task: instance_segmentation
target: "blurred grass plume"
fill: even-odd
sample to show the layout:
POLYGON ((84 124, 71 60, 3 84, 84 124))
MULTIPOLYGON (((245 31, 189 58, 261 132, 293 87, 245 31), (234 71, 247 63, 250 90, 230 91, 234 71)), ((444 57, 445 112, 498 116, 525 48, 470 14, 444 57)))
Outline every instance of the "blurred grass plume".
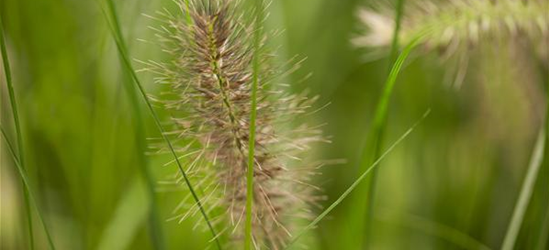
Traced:
MULTIPOLYGON (((547 42, 549 35, 549 1, 543 0, 452 0, 442 3, 432 1, 413 1, 409 2, 402 21, 402 27, 400 37, 401 44, 407 44, 419 33, 429 29, 429 35, 423 37, 421 42, 427 50, 439 49, 444 51, 444 58, 454 54, 460 49, 466 50, 470 47, 476 45, 484 39, 492 40, 504 38, 525 38, 531 40, 533 44, 539 44, 543 41, 547 42)), ((358 36, 353 39, 354 45, 362 47, 376 47, 389 46, 393 36, 394 17, 392 7, 386 3, 378 3, 377 7, 362 8, 358 15, 367 30, 367 34, 358 36)))

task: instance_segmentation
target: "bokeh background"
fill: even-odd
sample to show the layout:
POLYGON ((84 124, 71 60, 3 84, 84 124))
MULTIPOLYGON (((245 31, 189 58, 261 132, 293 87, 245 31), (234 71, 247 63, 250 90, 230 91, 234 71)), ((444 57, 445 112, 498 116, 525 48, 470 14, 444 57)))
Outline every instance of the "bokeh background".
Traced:
MULTIPOLYGON (((396 140, 430 108, 431 113, 404 142, 395 149, 379 168, 371 249, 469 249, 467 235, 493 249, 499 249, 507 228, 545 112, 547 73, 546 60, 536 58, 529 44, 509 39, 483 42, 468 51, 470 60, 466 76, 461 85, 452 84, 458 66, 450 60, 443 61, 437 52, 427 53, 417 50, 404 67, 391 100, 384 147, 396 140)), ((123 76, 116 48, 98 1, 68 0, 1 0, 0 5, 20 110, 28 171, 58 249, 153 249, 147 230, 148 197, 137 164, 138 158, 134 134, 135 122, 123 84, 123 76)), ((278 54, 280 62, 296 56, 306 58, 301 68, 290 80, 295 91, 308 89, 312 95, 319 95, 318 107, 328 105, 312 117, 315 122, 325 124, 324 131, 333 143, 318 146, 314 154, 323 159, 345 159, 347 163, 324 167, 316 182, 328 196, 325 207, 334 201, 359 175, 357 166, 387 74, 389 63, 386 54, 376 49, 358 49, 349 40, 365 31, 356 17, 358 9, 372 2, 365 0, 275 0, 269 7, 268 28, 285 31, 269 42, 280 48, 278 54)), ((116 5, 132 59, 162 60, 163 55, 150 28, 159 24, 145 16, 163 8, 174 9, 175 5, 169 0, 117 0, 116 5)), ((0 249, 5 250, 28 249, 21 182, 8 152, 1 146, 1 198, 0 249)), ((549 166, 544 161, 515 249, 548 250, 549 200, 549 166)), ((209 232, 193 229, 198 217, 181 222, 169 221, 177 204, 188 190, 165 188, 158 183, 160 213, 170 249, 203 249, 209 246, 209 232)), ((354 199, 347 199, 302 240, 311 249, 353 249, 348 213, 354 199)), ((176 171, 175 165, 164 166, 170 156, 150 155, 149 159, 156 181, 161 182, 176 171)), ((2 124, 15 140, 4 75, 2 71, 0 100, 2 124)), ((149 94, 157 94, 161 91, 149 73, 138 73, 149 94)), ((35 214, 34 223, 38 249, 47 249, 46 238, 35 214)), ((160 136, 150 116, 144 112, 148 139, 160 136)), ((168 118, 161 108, 156 109, 163 117, 168 118)))

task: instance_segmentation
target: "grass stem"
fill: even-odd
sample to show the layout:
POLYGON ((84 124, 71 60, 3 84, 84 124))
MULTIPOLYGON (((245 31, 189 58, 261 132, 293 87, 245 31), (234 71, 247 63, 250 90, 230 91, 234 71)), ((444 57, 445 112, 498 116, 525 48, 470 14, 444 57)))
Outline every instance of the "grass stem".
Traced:
MULTIPOLYGON (((141 114, 141 110, 135 87, 132 83, 131 73, 129 73, 122 59, 120 61, 122 68, 124 68, 124 84, 130 103, 132 114, 135 120, 135 138, 137 146, 138 167, 145 181, 145 185, 150 199, 149 229, 154 247, 158 250, 162 250, 166 249, 166 245, 163 231, 161 221, 159 217, 159 211, 157 203, 157 197, 154 185, 154 178, 151 171, 148 160, 145 154, 147 147, 145 139, 143 136, 145 133, 144 121, 141 114)), ((115 13, 111 13, 113 18, 114 28, 119 33, 121 33, 118 17, 115 13)), ((108 0, 109 9, 114 11, 115 7, 112 0, 108 0)), ((122 47, 127 51, 126 44, 122 43, 122 47)))
MULTIPOLYGON (((544 159, 547 160, 547 157, 545 147, 549 140, 548 134, 549 128, 549 100, 548 98, 546 106, 546 111, 545 124, 541 126, 541 128, 531 157, 526 176, 522 185, 520 193, 512 215, 511 220, 504 238, 501 249, 504 250, 513 250, 529 203, 533 193, 538 174, 544 159)), ((548 91, 547 96, 549 99, 549 93, 548 91)), ((549 91, 549 82, 547 86, 549 91)))
POLYGON ((543 154, 546 140, 545 137, 545 127, 543 127, 539 134, 530 162, 525 179, 522 186, 519 197, 515 206, 512 217, 503 242, 501 250, 511 250, 513 249, 527 209, 530 199, 531 198, 539 170, 544 156, 543 154))
POLYGON ((253 249, 252 234, 252 214, 254 183, 255 148, 256 127, 257 107, 257 92, 259 77, 260 66, 259 63, 259 50, 261 39, 261 24, 263 13, 262 14, 263 8, 262 0, 256 0, 255 19, 254 44, 254 52, 252 65, 253 69, 253 76, 251 92, 251 101, 250 124, 248 152, 247 184, 246 207, 245 242, 245 249, 248 250, 253 249))
MULTIPOLYGON (((368 165, 375 161, 379 157, 382 152, 382 143, 386 125, 387 109, 388 104, 395 83, 387 81, 383 94, 378 105, 378 108, 375 114, 375 118, 372 133, 371 146, 373 152, 368 160, 369 150, 363 153, 363 161, 360 168, 362 171, 368 165)), ((377 169, 374 169, 365 191, 366 195, 366 211, 364 211, 365 215, 358 218, 364 218, 366 219, 358 222, 366 224, 359 227, 360 228, 365 228, 365 233, 360 234, 363 239, 359 242, 368 248, 372 231, 371 228, 371 224, 373 220, 373 215, 377 175, 377 169)), ((401 22, 404 9, 404 0, 398 0, 395 12, 395 23, 390 51, 388 71, 388 76, 391 77, 391 70, 398 56, 399 33, 401 26, 401 22)))
POLYGON ((18 158, 15 152, 13 145, 9 141, 6 132, 0 123, 0 131, 6 143, 8 150, 12 157, 27 193, 30 204, 30 202, 34 203, 40 221, 45 231, 49 246, 51 250, 55 250, 56 249, 51 236, 50 231, 49 231, 43 216, 42 211, 39 206, 35 196, 32 190, 33 190, 26 171, 21 163, 20 158, 18 158))
POLYGON ((103 9, 103 12, 111 30, 114 39, 119 53, 126 69, 132 78, 134 83, 137 87, 137 89, 145 103, 149 112, 152 117, 157 128, 160 132, 163 139, 168 146, 171 153, 186 184, 189 189, 194 200, 198 206, 201 213, 204 218, 216 244, 218 249, 222 249, 215 230, 208 217, 206 212, 185 171, 178 157, 170 140, 167 136, 158 116, 151 103, 141 83, 134 70, 129 58, 125 45, 115 9, 112 0, 107 0, 108 12, 103 9))
POLYGON ((391 152, 405 139, 409 136, 422 121, 430 114, 430 110, 426 111, 419 121, 418 121, 411 127, 399 138, 375 161, 366 169, 344 193, 317 217, 301 231, 295 235, 286 248, 287 249, 297 242, 297 240, 307 232, 312 229, 327 215, 345 199, 351 192, 355 190, 360 183, 367 177, 369 176, 374 169, 378 168, 380 164, 387 156, 391 152))
MULTIPOLYGON (((15 126, 18 151, 20 162, 23 169, 25 169, 24 160, 24 156, 23 143, 20 123, 17 103, 14 90, 12 81, 10 65, 5 42, 3 22, 2 21, 2 17, 0 17, 0 44, 4 69, 8 91, 10 103, 12 111, 13 118, 15 126)), ((28 190, 26 189, 26 185, 23 185, 23 189, 25 208, 27 219, 27 223, 29 238, 29 246, 31 250, 35 250, 33 230, 32 213, 29 198, 28 190)))

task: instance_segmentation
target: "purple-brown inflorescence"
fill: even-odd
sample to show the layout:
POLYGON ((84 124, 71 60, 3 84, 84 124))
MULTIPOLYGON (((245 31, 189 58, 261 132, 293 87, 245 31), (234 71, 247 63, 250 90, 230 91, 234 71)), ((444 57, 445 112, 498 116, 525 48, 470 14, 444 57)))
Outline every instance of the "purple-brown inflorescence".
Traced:
MULTIPOLYGON (((256 138, 253 209, 253 242, 256 248, 281 249, 290 237, 294 222, 299 218, 310 219, 309 206, 315 203, 322 197, 314 194, 316 187, 308 183, 320 164, 307 163, 299 157, 309 149, 311 143, 323 140, 320 129, 299 123, 299 114, 305 114, 314 100, 303 95, 288 95, 281 84, 273 84, 276 80, 297 68, 285 71, 273 67, 265 45, 266 39, 262 39, 259 51, 255 50, 253 44, 253 25, 245 20, 244 11, 237 1, 225 0, 179 2, 182 13, 181 17, 164 11, 159 20, 166 21, 166 25, 157 30, 166 50, 174 60, 165 64, 153 62, 146 63, 149 69, 160 74, 156 81, 170 86, 169 100, 163 97, 165 105, 172 114, 176 129, 170 134, 178 137, 181 147, 177 150, 188 163, 186 168, 197 190, 202 193, 201 201, 209 214, 215 216, 212 220, 218 231, 230 236, 231 244, 240 245, 244 236, 244 224, 246 196, 246 181, 252 76, 252 58, 255 53, 261 52, 257 101, 256 138)), ((192 205, 176 218, 182 220, 197 213, 198 206, 192 205)), ((183 199, 178 211, 184 208, 188 199, 183 199)))

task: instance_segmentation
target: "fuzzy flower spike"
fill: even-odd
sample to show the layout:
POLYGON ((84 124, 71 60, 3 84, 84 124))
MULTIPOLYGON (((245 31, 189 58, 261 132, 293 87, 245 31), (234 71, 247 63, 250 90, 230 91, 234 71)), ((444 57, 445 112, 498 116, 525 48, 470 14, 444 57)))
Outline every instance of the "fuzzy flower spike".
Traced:
MULTIPOLYGON (((156 29, 166 51, 173 60, 169 63, 146 62, 148 69, 159 74, 157 82, 171 86, 167 96, 160 98, 171 113, 176 126, 170 135, 178 137, 181 145, 178 150, 188 163, 187 169, 197 189, 202 192, 201 201, 209 214, 214 215, 213 222, 219 232, 225 232, 237 248, 241 248, 244 235, 244 223, 246 199, 246 180, 252 77, 252 60, 254 52, 252 22, 245 21, 245 11, 236 0, 217 0, 203 1, 195 0, 188 3, 180 2, 181 16, 164 12, 156 19, 166 22, 160 29, 156 29)), ((261 54, 257 100, 256 138, 253 209, 253 243, 257 249, 281 249, 291 236, 296 219, 311 219, 309 205, 315 205, 322 196, 314 195, 316 187, 308 183, 320 164, 305 161, 299 157, 309 149, 311 143, 323 140, 320 129, 300 123, 299 114, 305 114, 314 101, 303 95, 291 95, 279 84, 273 84, 281 75, 285 75, 298 68, 293 66, 291 71, 281 71, 271 65, 272 54, 268 51, 263 38, 260 47, 261 54)), ((184 211, 175 218, 182 220, 198 212, 198 207, 192 204, 186 208, 188 199, 184 199, 176 211, 184 211)))
MULTIPOLYGON (((428 49, 441 49, 446 52, 445 59, 461 49, 467 49, 484 40, 491 40, 495 38, 510 37, 527 39, 536 47, 546 47, 549 40, 549 1, 545 0, 451 0, 438 2, 439 1, 415 1, 407 3, 402 22, 400 38, 401 44, 405 45, 424 31, 428 31, 427 35, 423 36, 419 41, 428 49)), ((392 15, 394 11, 386 4, 382 4, 376 8, 362 9, 359 13, 359 17, 369 32, 352 40, 358 47, 373 47, 390 46, 394 24, 392 15)))

